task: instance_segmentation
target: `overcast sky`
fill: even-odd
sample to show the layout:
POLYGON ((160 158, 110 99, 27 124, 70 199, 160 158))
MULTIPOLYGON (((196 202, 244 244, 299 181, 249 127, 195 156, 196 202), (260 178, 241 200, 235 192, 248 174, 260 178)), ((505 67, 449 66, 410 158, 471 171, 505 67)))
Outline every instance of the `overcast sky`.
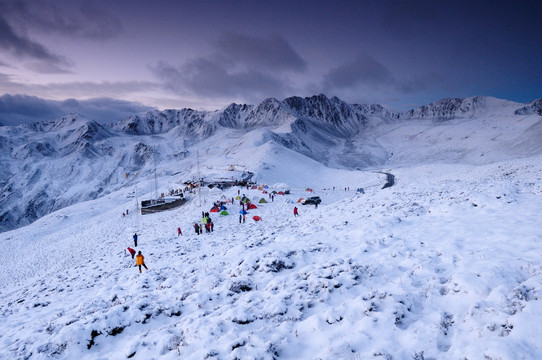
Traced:
POLYGON ((310 96, 321 93, 338 97, 350 103, 378 103, 397 110, 405 110, 447 97, 490 96, 521 102, 529 102, 542 96, 542 2, 528 1, 258 1, 156 1, 0 0, 0 122, 6 123, 8 118, 28 121, 44 107, 50 110, 45 119, 76 104, 83 113, 88 106, 101 121, 110 109, 112 121, 126 113, 143 111, 152 108, 164 109, 189 107, 200 110, 218 110, 232 102, 255 104, 268 97, 310 96))

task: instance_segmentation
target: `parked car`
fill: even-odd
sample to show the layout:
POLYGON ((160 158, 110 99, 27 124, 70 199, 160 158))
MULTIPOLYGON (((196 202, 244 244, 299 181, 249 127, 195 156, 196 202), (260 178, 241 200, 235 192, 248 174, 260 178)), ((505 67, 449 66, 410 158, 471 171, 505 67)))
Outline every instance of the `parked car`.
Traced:
POLYGON ((302 201, 302 204, 305 205, 309 204, 316 205, 321 203, 321 200, 319 196, 312 196, 314 197, 310 197, 302 201))

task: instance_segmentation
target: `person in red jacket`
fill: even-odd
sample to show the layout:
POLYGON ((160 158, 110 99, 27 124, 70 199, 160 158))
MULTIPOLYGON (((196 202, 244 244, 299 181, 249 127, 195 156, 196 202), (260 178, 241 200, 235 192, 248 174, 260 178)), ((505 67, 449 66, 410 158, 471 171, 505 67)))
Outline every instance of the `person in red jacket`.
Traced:
POLYGON ((297 207, 294 207, 293 211, 294 217, 299 215, 298 212, 298 211, 297 207))
POLYGON ((134 258, 134 257, 136 253, 137 252, 133 249, 129 247, 127 249, 130 254, 131 254, 132 258, 133 260, 134 258))
POLYGON ((182 232, 180 227, 178 227, 177 232, 178 232, 178 236, 183 234, 182 233, 182 232))

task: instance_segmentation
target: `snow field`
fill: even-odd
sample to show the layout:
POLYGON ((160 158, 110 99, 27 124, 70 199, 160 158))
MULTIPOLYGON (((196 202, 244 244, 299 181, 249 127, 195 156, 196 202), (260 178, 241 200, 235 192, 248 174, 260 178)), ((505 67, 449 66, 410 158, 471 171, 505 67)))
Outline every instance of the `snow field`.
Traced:
MULTIPOLYGON (((367 172, 364 195, 354 191, 314 189, 323 200, 319 208, 294 203, 308 194, 300 189, 248 212, 246 224, 238 224, 239 205, 228 206, 229 217, 211 213, 216 232, 197 236, 191 226, 200 220, 201 210, 209 211, 218 194, 204 196, 204 206, 198 206, 197 196, 177 210, 139 217, 139 245, 149 269, 140 274, 124 248, 133 245, 132 236, 137 223, 134 210, 124 219, 120 215, 130 204, 119 195, 73 206, 45 217, 33 225, 0 235, 3 248, 0 260, 6 267, 0 278, 2 285, 0 354, 11 359, 123 359, 370 359, 480 359, 537 359, 542 353, 539 337, 541 327, 542 251, 539 215, 542 209, 539 157, 481 167, 436 165, 391 170, 398 183, 382 191, 385 175, 367 172), (292 212, 294 204, 299 208, 300 216, 294 219, 292 212), (263 221, 253 222, 252 215, 261 215, 263 221), (175 234, 178 226, 182 228, 183 236, 175 234)), ((258 190, 242 190, 249 198, 268 198, 258 190)), ((237 188, 225 191, 225 197, 237 196, 237 188)))

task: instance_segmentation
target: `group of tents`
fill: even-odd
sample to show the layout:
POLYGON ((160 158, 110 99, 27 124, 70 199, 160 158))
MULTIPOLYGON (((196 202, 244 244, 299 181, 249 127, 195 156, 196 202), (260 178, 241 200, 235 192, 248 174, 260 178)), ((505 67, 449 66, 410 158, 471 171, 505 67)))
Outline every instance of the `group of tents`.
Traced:
MULTIPOLYGON (((225 216, 229 215, 228 209, 224 204, 232 203, 233 199, 226 198, 224 194, 214 205, 210 210, 210 212, 217 213, 220 215, 225 216)), ((251 210, 259 208, 258 206, 250 201, 250 199, 243 195, 243 196, 238 195, 235 200, 241 201, 244 205, 242 210, 239 211, 240 215, 244 215, 248 214, 247 210, 251 210)), ((282 195, 289 194, 289 190, 286 186, 284 191, 278 191, 274 190, 268 193, 269 185, 262 185, 258 186, 254 185, 249 188, 255 190, 260 190, 263 194, 282 195)), ((258 204, 264 204, 269 202, 263 197, 258 200, 258 204)), ((262 217, 256 216, 252 216, 253 220, 260 221, 262 217)))
MULTIPOLYGON (((220 215, 225 216, 229 215, 227 207, 222 203, 231 203, 231 200, 227 199, 223 196, 209 211, 213 213, 217 213, 220 215), (219 206, 218 204, 223 204, 219 206)), ((252 210, 258 208, 256 204, 252 203, 249 198, 237 196, 235 199, 240 201, 244 204, 243 209, 238 212, 242 215, 248 214, 247 210, 252 210)), ((264 203, 268 203, 263 197, 257 202, 261 204, 264 203)), ((257 216, 253 216, 253 220, 260 221, 261 217, 257 216)))

